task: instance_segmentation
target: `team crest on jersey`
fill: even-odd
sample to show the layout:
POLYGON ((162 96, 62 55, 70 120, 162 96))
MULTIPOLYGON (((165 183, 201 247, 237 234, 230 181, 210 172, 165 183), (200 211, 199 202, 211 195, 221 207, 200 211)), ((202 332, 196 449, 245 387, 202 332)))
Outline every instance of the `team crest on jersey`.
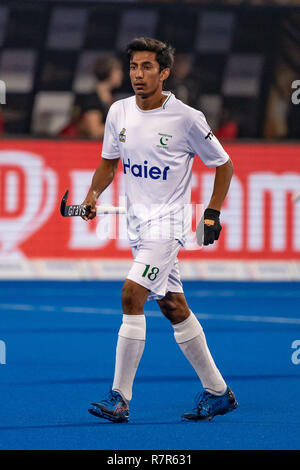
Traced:
POLYGON ((172 136, 168 134, 158 133, 159 137, 159 144, 157 144, 157 147, 161 148, 168 149, 168 146, 169 142, 172 138, 172 136))
POLYGON ((119 141, 124 143, 126 140, 126 136, 125 134, 126 130, 124 127, 121 132, 119 134, 119 141))

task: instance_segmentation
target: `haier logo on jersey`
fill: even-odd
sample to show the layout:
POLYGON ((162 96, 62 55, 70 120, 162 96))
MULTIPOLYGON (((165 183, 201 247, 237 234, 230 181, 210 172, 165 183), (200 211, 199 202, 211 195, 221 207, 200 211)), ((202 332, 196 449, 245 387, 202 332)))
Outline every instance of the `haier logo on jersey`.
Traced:
POLYGON ((123 161, 124 174, 127 174, 127 171, 131 172, 132 175, 136 177, 146 178, 167 180, 167 173, 170 168, 171 167, 167 166, 162 169, 156 166, 149 167, 148 165, 148 161, 144 161, 144 165, 138 164, 131 165, 129 157, 127 162, 123 161))

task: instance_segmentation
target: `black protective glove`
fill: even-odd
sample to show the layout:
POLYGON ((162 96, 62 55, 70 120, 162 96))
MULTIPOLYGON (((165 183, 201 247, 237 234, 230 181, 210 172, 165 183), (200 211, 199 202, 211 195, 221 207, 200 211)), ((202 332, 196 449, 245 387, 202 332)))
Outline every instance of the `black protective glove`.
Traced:
POLYGON ((206 246, 214 243, 214 241, 219 239, 219 237, 222 227, 219 220, 220 211, 208 208, 204 212, 204 213, 196 231, 198 244, 201 246, 204 244, 206 246))

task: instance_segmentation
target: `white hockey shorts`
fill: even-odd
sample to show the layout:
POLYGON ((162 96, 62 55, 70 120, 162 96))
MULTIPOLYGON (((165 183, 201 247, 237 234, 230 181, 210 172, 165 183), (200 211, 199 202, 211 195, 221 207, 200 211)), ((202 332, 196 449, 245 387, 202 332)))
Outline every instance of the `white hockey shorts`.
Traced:
POLYGON ((180 275, 177 254, 182 246, 178 240, 174 239, 162 240, 141 240, 137 246, 133 246, 132 249, 134 260, 133 264, 127 276, 127 278, 141 285, 150 290, 147 300, 158 300, 163 298, 167 292, 183 293, 182 283, 180 279, 180 275))

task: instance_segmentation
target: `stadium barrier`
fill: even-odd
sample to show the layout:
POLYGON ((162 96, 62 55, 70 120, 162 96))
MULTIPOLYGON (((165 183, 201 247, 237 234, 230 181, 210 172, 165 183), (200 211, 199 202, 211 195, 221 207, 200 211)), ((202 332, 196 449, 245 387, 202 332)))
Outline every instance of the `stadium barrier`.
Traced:
MULTIPOLYGON (((131 264, 131 253, 126 234, 126 215, 107 215, 99 217, 88 223, 77 217, 63 219, 59 212, 60 201, 66 189, 70 190, 69 203, 81 203, 89 187, 94 170, 100 161, 101 146, 98 142, 8 139, 0 141, 0 279, 124 279, 131 264)), ((229 193, 222 209, 221 220, 223 228, 219 241, 214 245, 200 249, 195 239, 196 215, 194 210, 191 231, 185 249, 181 249, 179 257, 183 279, 300 280, 300 201, 294 201, 292 196, 300 192, 300 168, 299 164, 300 144, 283 144, 237 143, 223 144, 233 161, 235 169, 229 193)), ((214 171, 204 166, 196 155, 193 168, 191 199, 194 207, 208 202, 212 190, 214 171)), ((124 188, 123 169, 121 163, 113 183, 100 197, 100 203, 106 205, 124 205, 124 188)))

